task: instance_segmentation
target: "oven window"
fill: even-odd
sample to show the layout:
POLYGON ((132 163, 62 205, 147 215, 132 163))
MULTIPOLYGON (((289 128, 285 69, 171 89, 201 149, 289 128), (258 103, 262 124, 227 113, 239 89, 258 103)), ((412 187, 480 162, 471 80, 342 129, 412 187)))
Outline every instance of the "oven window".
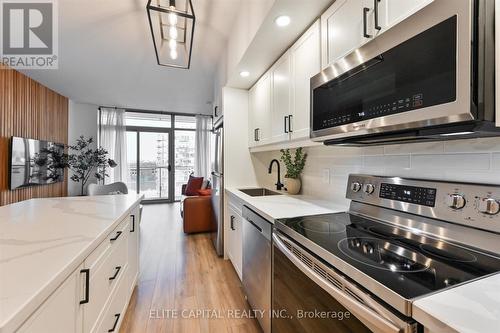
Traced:
POLYGON ((304 333, 308 332, 315 333, 331 332, 340 333, 371 333, 371 331, 330 295, 298 269, 281 251, 274 246, 273 251, 273 304, 272 333, 304 333))
POLYGON ((313 130, 318 130, 399 113, 451 102, 456 100, 457 33, 457 17, 455 16, 408 40, 379 56, 314 90, 313 95, 313 130))

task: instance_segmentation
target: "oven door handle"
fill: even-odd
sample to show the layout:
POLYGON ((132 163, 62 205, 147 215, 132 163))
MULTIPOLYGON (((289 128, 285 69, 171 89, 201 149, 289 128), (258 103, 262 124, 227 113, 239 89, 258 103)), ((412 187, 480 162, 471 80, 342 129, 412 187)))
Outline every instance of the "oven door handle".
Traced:
POLYGON ((356 291, 356 296, 361 297, 365 303, 369 303, 369 306, 356 300, 344 290, 339 290, 334 287, 325 279, 310 268, 300 260, 285 246, 280 237, 273 233, 273 242, 282 253, 298 268, 307 276, 333 297, 359 320, 370 329, 376 333, 400 333, 405 331, 404 327, 399 327, 383 314, 376 310, 376 306, 382 308, 382 306, 377 304, 368 296, 362 297, 362 292, 355 286, 351 284, 343 278, 343 284, 348 285, 349 289, 356 291))

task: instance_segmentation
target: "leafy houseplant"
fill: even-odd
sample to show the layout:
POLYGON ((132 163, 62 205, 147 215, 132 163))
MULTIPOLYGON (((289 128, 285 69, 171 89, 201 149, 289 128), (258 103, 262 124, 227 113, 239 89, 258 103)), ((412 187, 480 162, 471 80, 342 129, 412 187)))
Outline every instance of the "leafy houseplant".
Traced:
POLYGON ((289 149, 284 149, 280 150, 282 155, 281 154, 281 159, 284 163, 286 168, 285 181, 285 186, 287 190, 290 194, 295 194, 299 193, 301 185, 300 176, 305 166, 307 158, 307 153, 304 153, 303 148, 299 146, 295 151, 294 157, 292 161, 292 155, 289 149))
POLYGON ((68 156, 68 167, 74 174, 69 178, 76 182, 81 182, 81 195, 84 195, 84 189, 87 182, 93 174, 99 182, 109 176, 106 172, 107 167, 116 167, 117 165, 115 161, 108 158, 108 151, 101 147, 92 150, 91 145, 93 142, 93 138, 91 137, 87 139, 83 136, 80 136, 77 140, 75 145, 68 146, 70 153, 68 156))

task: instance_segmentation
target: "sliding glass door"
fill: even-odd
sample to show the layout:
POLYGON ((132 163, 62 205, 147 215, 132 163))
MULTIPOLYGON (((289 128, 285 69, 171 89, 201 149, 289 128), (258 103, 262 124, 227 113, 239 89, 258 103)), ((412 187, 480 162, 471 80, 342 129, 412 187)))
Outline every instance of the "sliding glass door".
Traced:
POLYGON ((129 165, 129 188, 134 190, 139 193, 144 195, 146 200, 151 200, 172 201, 172 195, 171 186, 172 182, 171 151, 172 147, 171 143, 172 131, 168 129, 142 128, 128 128, 127 133, 127 145, 129 165))
POLYGON ((182 185, 186 184, 190 174, 194 172, 195 156, 195 134, 196 122, 194 116, 151 113, 127 112, 127 151, 129 171, 127 182, 130 192, 134 191, 145 195, 145 199, 152 201, 170 202, 180 200, 182 185))

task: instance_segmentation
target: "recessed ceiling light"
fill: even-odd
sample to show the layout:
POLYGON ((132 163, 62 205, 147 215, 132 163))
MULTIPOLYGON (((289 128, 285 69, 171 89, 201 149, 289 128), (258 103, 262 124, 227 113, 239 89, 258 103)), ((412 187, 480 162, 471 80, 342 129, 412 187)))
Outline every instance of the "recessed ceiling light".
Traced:
POLYGON ((282 16, 278 16, 275 20, 276 25, 280 27, 284 27, 289 25, 291 21, 290 17, 286 15, 280 15, 282 16))
POLYGON ((247 77, 251 74, 247 71, 241 71, 240 74, 241 77, 247 77))

